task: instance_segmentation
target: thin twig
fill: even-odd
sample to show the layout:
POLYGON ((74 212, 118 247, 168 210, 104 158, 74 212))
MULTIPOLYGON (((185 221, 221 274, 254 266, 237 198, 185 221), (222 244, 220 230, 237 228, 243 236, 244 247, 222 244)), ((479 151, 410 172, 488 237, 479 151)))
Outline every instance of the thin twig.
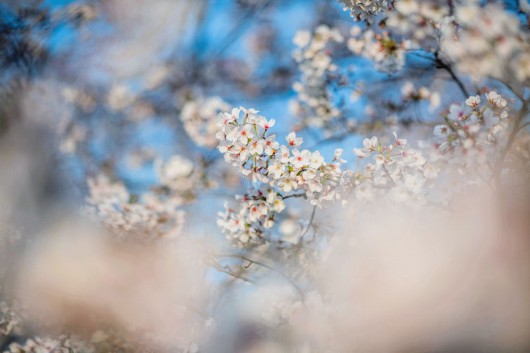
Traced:
POLYGON ((216 57, 220 55, 236 41, 240 36, 245 27, 249 25, 249 20, 251 19, 271 4, 273 0, 263 0, 263 1, 250 10, 239 20, 237 24, 224 39, 221 43, 222 44, 209 55, 212 57, 216 57))
POLYGON ((301 233, 300 238, 301 239, 305 238, 304 237, 308 232, 311 227, 314 220, 315 214, 316 214, 316 210, 317 206, 315 205, 313 208, 308 225, 307 226, 303 232, 301 233))
POLYGON ((304 193, 302 194, 292 194, 287 196, 283 196, 282 199, 295 198, 301 198, 306 197, 306 194, 304 193))
POLYGON ((250 258, 244 255, 238 254, 222 254, 217 257, 233 258, 240 259, 262 267, 274 272, 278 274, 288 281, 296 290, 300 296, 303 302, 305 297, 303 292, 299 286, 294 282, 294 280, 282 272, 282 271, 262 262, 250 258))
POLYGON ((217 262, 213 261, 212 262, 212 266, 217 270, 233 277, 244 281, 249 283, 256 284, 254 281, 242 275, 232 271, 226 267, 223 266, 217 262))
POLYGON ((464 96, 465 100, 466 99, 471 96, 465 87, 465 86, 458 76, 456 75, 451 66, 446 63, 441 59, 439 57, 438 53, 439 52, 435 53, 435 61, 438 67, 443 69, 448 72, 457 85, 464 96))

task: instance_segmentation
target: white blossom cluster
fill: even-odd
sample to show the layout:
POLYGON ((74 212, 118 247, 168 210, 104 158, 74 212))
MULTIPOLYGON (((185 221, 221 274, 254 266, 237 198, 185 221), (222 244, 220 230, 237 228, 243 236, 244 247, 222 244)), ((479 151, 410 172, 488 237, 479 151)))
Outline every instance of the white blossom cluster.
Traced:
POLYGON ((406 0, 402 0, 395 3, 393 10, 388 12, 388 16, 386 23, 395 34, 400 35, 410 40, 413 47, 420 47, 426 50, 435 50, 438 48, 439 28, 442 20, 449 15, 450 9, 447 5, 447 1, 443 0, 426 0, 420 1, 406 0))
POLYGON ((217 120, 219 113, 230 110, 230 106, 219 97, 209 97, 189 101, 183 106, 180 117, 183 123, 184 129, 190 137, 197 145, 209 148, 213 148, 217 146, 216 133, 218 129, 217 120))
POLYGON ((434 134, 442 141, 439 148, 442 151, 458 149, 461 153, 467 153, 485 146, 497 143, 499 138, 509 125, 509 112, 507 100, 495 91, 491 91, 482 96, 485 98, 483 102, 480 96, 472 96, 467 99, 464 104, 452 104, 445 118, 445 124, 436 125, 434 129, 434 134))
POLYGON ((373 199, 377 196, 386 195, 395 201, 409 200, 413 197, 421 200, 427 191, 429 183, 436 177, 438 172, 436 168, 426 160, 421 151, 409 147, 406 139, 399 139, 395 133, 395 143, 388 145, 383 145, 377 137, 368 138, 364 139, 362 148, 355 148, 354 153, 361 159, 372 157, 374 162, 366 164, 362 173, 357 175, 355 183, 355 194, 358 199, 367 200, 373 199))
POLYGON ((234 166, 240 168, 242 174, 252 181, 265 183, 278 188, 281 192, 288 194, 300 190, 313 205, 321 205, 321 201, 329 201, 340 198, 337 188, 343 181, 346 176, 341 167, 344 162, 341 149, 336 150, 332 161, 327 163, 319 151, 312 152, 306 149, 300 150, 303 139, 292 132, 286 137, 287 145, 280 145, 275 135, 269 134, 269 130, 275 123, 275 119, 267 120, 264 116, 257 115, 257 110, 241 108, 234 108, 230 113, 223 113, 220 123, 222 130, 217 134, 220 141, 219 151, 224 154, 224 158, 234 166))
POLYGON ((342 150, 337 149, 332 161, 327 163, 319 151, 312 152, 306 149, 300 150, 303 139, 292 132, 286 137, 287 145, 280 145, 275 135, 269 134, 269 130, 275 123, 274 119, 268 120, 253 109, 235 108, 229 113, 223 113, 220 121, 221 131, 217 134, 220 141, 219 151, 224 154, 225 160, 238 168, 244 176, 252 181, 270 185, 272 190, 252 192, 240 198, 243 207, 235 209, 227 208, 226 212, 219 214, 219 224, 229 238, 238 239, 244 243, 262 236, 263 230, 273 226, 275 214, 282 211, 285 207, 283 199, 290 197, 303 197, 309 200, 312 205, 321 207, 323 201, 339 200, 344 193, 342 189, 348 187, 350 172, 341 170, 341 166, 345 162, 342 158, 342 150))
POLYGON ((155 160, 155 168, 160 184, 171 196, 173 202, 180 204, 184 204, 192 201, 195 197, 195 191, 199 186, 202 174, 202 171, 197 168, 192 161, 179 155, 174 155, 164 162, 160 159, 155 160))
POLYGON ((184 223, 185 213, 177 207, 182 206, 178 200, 160 197, 148 192, 138 199, 131 195, 123 184, 118 182, 112 182, 106 177, 101 175, 88 180, 89 193, 87 213, 100 221, 120 238, 135 237, 142 239, 149 239, 161 237, 166 238, 172 238, 180 235, 184 223))
POLYGON ((416 102, 426 100, 430 102, 429 109, 431 110, 436 109, 440 104, 441 98, 439 93, 429 90, 429 88, 422 86, 418 88, 410 81, 408 81, 401 87, 401 100, 404 102, 416 102))
POLYGON ((344 6, 344 10, 349 10, 352 17, 357 21, 366 21, 369 23, 373 23, 376 16, 384 12, 390 8, 394 1, 392 0, 339 0, 344 6))
POLYGON ((303 126, 311 126, 321 128, 326 128, 341 115, 340 110, 333 106, 331 93, 328 90, 328 76, 337 69, 328 51, 329 43, 342 43, 344 39, 342 35, 335 29, 331 29, 327 26, 321 25, 316 28, 314 35, 307 31, 301 31, 296 34, 293 41, 297 48, 294 52, 293 56, 302 74, 300 81, 294 83, 293 87, 297 94, 297 99, 291 102, 291 110, 302 122, 303 126))
POLYGON ((111 87, 108 93, 107 98, 107 106, 110 111, 116 112, 121 111, 132 105, 137 98, 136 94, 132 92, 128 86, 124 84, 116 84, 111 87))
MULTIPOLYGON (((495 91, 490 91, 484 95, 485 99, 483 103, 480 96, 469 97, 464 104, 452 104, 444 118, 446 123, 434 126, 434 135, 438 142, 435 150, 425 149, 430 163, 420 150, 409 148, 406 140, 395 137, 395 144, 384 146, 379 139, 375 137, 364 139, 362 148, 354 148, 354 152, 361 160, 372 156, 375 162, 366 164, 362 173, 356 175, 355 197, 365 200, 379 198, 384 195, 395 201, 406 201, 412 198, 425 202, 429 192, 438 181, 439 174, 443 171, 445 183, 451 183, 454 192, 463 185, 461 181, 465 180, 467 184, 477 182, 471 175, 465 178, 460 178, 459 173, 467 169, 474 175, 479 172, 483 177, 491 175, 491 160, 497 157, 498 147, 509 125, 509 113, 507 100, 495 91), (446 165, 450 153, 451 166, 446 165)), ((441 183, 437 188, 442 188, 441 183)), ((451 193, 446 192, 446 197, 451 193)))
POLYGON ((61 336, 57 338, 53 338, 35 337, 35 338, 26 340, 23 344, 16 343, 12 343, 9 348, 5 353, 90 353, 94 352, 94 349, 81 340, 67 336, 61 336))
POLYGON ((2 336, 8 336, 15 333, 19 331, 22 319, 15 307, 6 301, 0 300, 0 343, 2 336))
POLYGON ((240 203, 238 210, 225 205, 225 211, 219 213, 217 223, 229 241, 243 245, 254 243, 258 244, 264 241, 265 234, 266 230, 274 227, 276 215, 284 210, 286 206, 282 196, 276 191, 270 188, 264 191, 256 190, 250 190, 247 194, 236 196, 236 200, 240 203))
MULTIPOLYGON (((203 53, 203 46, 186 46, 214 71, 187 64, 187 54, 169 58, 183 71, 161 66, 144 79, 145 92, 135 75, 124 75, 135 82, 114 84, 100 103, 80 90, 64 92, 81 116, 69 116, 57 129, 65 138, 60 147, 93 171, 102 158, 90 159, 94 143, 103 142, 103 151, 110 155, 103 174, 88 179, 85 213, 103 226, 90 227, 66 220, 27 236, 9 234, 23 214, 0 211, 6 230, 0 235, 0 353, 194 353, 433 352, 462 348, 525 352, 530 348, 530 339, 522 333, 530 331, 528 258, 530 149, 528 89, 530 74, 529 32, 518 23, 526 14, 511 15, 494 0, 339 0, 357 22, 348 37, 342 19, 319 13, 315 20, 329 24, 295 34, 294 60, 301 70, 291 107, 298 119, 296 127, 280 137, 271 130, 281 124, 251 108, 233 108, 218 96, 189 96, 190 92, 220 92, 222 88, 246 87, 230 93, 229 99, 249 99, 264 93, 283 94, 292 71, 284 59, 283 38, 269 18, 259 16, 260 33, 242 38, 255 39, 250 64, 223 44, 203 53), (125 174, 123 166, 142 168, 153 162, 154 186, 137 193, 109 175, 125 174), (159 149, 165 137, 187 135, 184 154, 167 157, 159 149), (80 118, 112 111, 111 128, 100 136, 91 130, 95 120, 80 118), (180 114, 173 134, 158 135, 168 113, 180 114), (226 195, 230 199, 214 219, 219 231, 211 232, 209 214, 226 195), (355 168, 347 165, 342 152, 357 140, 355 168), (109 145, 125 142, 131 153, 117 154, 105 143, 126 126, 109 145), (139 120, 133 117, 156 117, 156 124, 125 126, 139 120), (14 284, 9 296, 3 296, 3 283, 14 284), (222 233, 231 247, 214 239, 222 233), (201 195, 215 186, 220 192, 201 195), (470 78, 488 78, 486 82, 476 83, 470 78), (350 207, 338 211, 337 202, 350 207), (49 338, 46 328, 57 328, 49 338), (119 164, 122 155, 131 163, 119 164)), ((15 168, 15 177, 0 175, 6 202, 24 209, 53 199, 15 197, 8 186, 28 182, 16 177, 34 169, 15 168)), ((261 10, 261 0, 239 0, 243 10, 261 10)), ((165 12, 168 0, 154 0, 162 3, 151 17, 158 21, 165 12)), ((145 187, 142 176, 127 174, 139 188, 145 187)), ((187 16, 199 2, 182 1, 187 16)), ((115 0, 105 8, 125 6, 126 0, 115 0)), ((29 228, 41 228, 36 211, 29 228)), ((196 7, 199 17, 209 7, 196 7)), ((318 1, 308 6, 321 8, 318 1)))
POLYGON ((361 27, 355 26, 351 30, 351 37, 348 41, 348 48, 354 53, 368 58, 374 61, 376 68, 381 71, 392 73, 400 70, 405 64, 405 55, 406 51, 409 46, 409 42, 405 41, 399 42, 391 37, 388 32, 378 33, 372 30, 368 30, 362 31, 361 27))
POLYGON ((517 17, 509 13, 497 4, 489 4, 483 7, 476 3, 470 2, 456 7, 454 21, 445 23, 442 29, 441 47, 445 55, 454 62, 459 70, 470 75, 476 79, 491 77, 509 82, 516 80, 523 83, 528 83, 530 78, 530 47, 528 34, 522 31, 517 17))
POLYGON ((507 142, 507 134, 513 118, 509 112, 507 100, 495 91, 490 91, 484 95, 469 97, 464 104, 451 104, 445 117, 445 123, 435 126, 434 133, 437 144, 433 155, 444 174, 443 180, 448 184, 444 190, 443 197, 447 199, 451 197, 452 193, 457 192, 469 185, 480 185, 491 178, 499 167, 495 163, 501 156, 502 151, 507 142))

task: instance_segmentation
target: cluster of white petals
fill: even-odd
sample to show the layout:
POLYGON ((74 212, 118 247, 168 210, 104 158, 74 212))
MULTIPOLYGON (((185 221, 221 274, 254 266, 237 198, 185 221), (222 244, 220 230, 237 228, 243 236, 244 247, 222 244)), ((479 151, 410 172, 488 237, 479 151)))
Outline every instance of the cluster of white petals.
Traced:
POLYGON ((70 336, 61 336, 57 338, 34 337, 36 338, 26 340, 23 344, 16 343, 12 343, 6 353, 68 353, 72 352, 77 353, 90 353, 94 352, 94 349, 81 340, 75 338, 70 336))
POLYGON ((68 5, 68 16, 99 20, 86 31, 62 21, 52 26, 57 1, 5 0, 0 15, 9 20, 0 31, 0 43, 10 51, 0 66, 10 68, 1 76, 0 142, 0 201, 0 353, 273 353, 530 352, 530 94, 530 0, 306 0, 288 1, 110 0, 68 5), (71 191, 83 194, 82 205, 66 209, 71 191), (75 62, 107 43, 107 54, 75 62), (296 33, 287 52, 285 29, 296 33), (260 110, 228 104, 237 100, 260 110), (39 58, 25 55, 26 50, 39 52, 39 58), (30 33, 42 46, 25 39, 30 33))
POLYGON ((490 145, 498 143, 509 123, 509 110, 507 100, 495 91, 491 91, 482 96, 472 96, 467 99, 464 104, 452 104, 445 118, 445 124, 435 126, 434 131, 435 136, 442 141, 439 148, 442 151, 458 149, 462 153, 466 153, 490 145))
POLYGON ((187 203, 195 199, 195 190, 201 186, 202 171, 190 160, 179 155, 174 155, 164 162, 160 158, 155 161, 155 168, 160 184, 165 191, 170 194, 174 203, 183 204, 187 203))
POLYGON ((420 1, 406 0, 396 1, 393 11, 389 11, 386 23, 391 30, 397 34, 409 39, 414 47, 420 47, 429 50, 436 50, 438 47, 439 29, 441 21, 449 14, 450 10, 445 0, 426 0, 420 1))
POLYGON ((365 165, 362 173, 357 173, 355 184, 355 194, 358 199, 371 200, 385 195, 396 202, 405 201, 415 198, 421 201, 429 190, 429 185, 436 177, 438 172, 437 168, 427 161, 420 150, 409 147, 406 139, 399 139, 395 133, 395 143, 388 145, 383 145, 377 137, 367 138, 363 140, 363 147, 354 149, 354 153, 361 159, 371 158, 373 162, 365 165))
POLYGON ((455 63, 459 70, 470 75, 476 79, 491 77, 511 82, 515 79, 523 83, 528 83, 530 78, 530 47, 528 33, 521 30, 518 18, 504 10, 501 6, 494 4, 489 4, 483 7, 476 3, 471 2, 456 6, 454 21, 447 21, 442 28, 441 48, 446 56, 455 63))
POLYGON ((107 103, 108 109, 114 112, 120 111, 126 108, 132 104, 137 98, 136 96, 127 85, 119 84, 115 84, 109 91, 107 97, 107 103))
POLYGON ((140 239, 165 238, 171 238, 176 237, 181 233, 184 222, 185 215, 184 211, 180 210, 181 202, 177 199, 162 196, 151 193, 146 193, 140 197, 132 196, 121 182, 113 182, 103 175, 99 176, 88 180, 89 196, 87 200, 88 206, 86 211, 90 215, 99 220, 109 229, 119 237, 135 237, 140 239))
POLYGON ((378 33, 372 30, 368 30, 362 31, 360 27, 354 26, 351 30, 351 37, 348 41, 348 48, 354 53, 368 58, 374 61, 376 68, 381 71, 392 73, 400 70, 405 64, 405 54, 409 45, 408 41, 399 42, 393 39, 388 32, 378 33))
POLYGON ((222 100, 220 97, 209 97, 189 101, 183 106, 180 117, 185 130, 190 137, 197 145, 209 148, 213 148, 217 146, 216 132, 218 131, 217 120, 219 113, 230 110, 230 105, 222 100))
POLYGON ((430 89, 424 86, 416 87, 411 81, 407 81, 401 88, 401 100, 406 103, 409 102, 416 102, 424 100, 428 100, 430 104, 430 110, 436 109, 440 104, 441 98, 439 93, 431 91, 430 89))
POLYGON ((266 230, 273 227, 278 213, 282 212, 286 208, 282 195, 270 188, 264 191, 258 190, 250 190, 247 194, 236 196, 236 200, 240 203, 238 209, 231 208, 229 205, 225 205, 225 211, 219 213, 217 223, 229 241, 239 245, 246 245, 250 243, 258 244, 264 242, 266 236, 266 230))
POLYGON ((446 198, 450 197, 451 192, 457 192, 468 185, 474 185, 481 184, 492 177, 498 167, 494 163, 502 157, 502 152, 507 142, 507 136, 513 121, 513 115, 509 113, 508 103, 506 99, 494 91, 490 91, 483 96, 470 96, 463 104, 451 104, 445 116, 445 123, 434 127, 434 132, 436 144, 436 150, 432 153, 444 175, 444 179, 448 184, 444 193, 446 198))
POLYGON ((0 301, 0 342, 2 339, 2 337, 6 337, 12 334, 16 334, 19 329, 22 322, 22 319, 16 307, 10 303, 6 301, 0 301))
POLYGON ((265 191, 252 191, 239 198, 240 207, 227 207, 225 213, 220 213, 218 223, 229 239, 236 239, 243 243, 253 240, 264 240, 263 232, 274 225, 275 216, 285 208, 283 200, 292 197, 302 197, 310 201, 312 205, 321 207, 324 201, 339 200, 345 196, 351 177, 351 171, 341 171, 341 166, 345 162, 342 158, 342 150, 337 149, 331 162, 327 162, 318 150, 313 152, 299 148, 304 140, 292 132, 286 137, 287 144, 282 146, 268 130, 276 123, 273 119, 269 120, 259 115, 256 110, 241 108, 235 108, 229 113, 222 113, 220 122, 221 130, 218 134, 219 141, 219 151, 223 153, 226 161, 238 168, 245 177, 255 183, 267 184, 272 188, 265 191))
POLYGON ((384 12, 390 8, 393 2, 392 0, 339 0, 344 6, 344 10, 349 10, 352 17, 357 21, 366 21, 370 23, 374 22, 375 17, 379 14, 384 12))
POLYGON ((253 182, 259 182, 271 185, 287 195, 301 191, 312 204, 320 206, 322 201, 332 201, 341 197, 336 188, 347 178, 349 173, 341 171, 341 167, 344 162, 341 149, 336 149, 332 162, 326 162, 318 150, 313 152, 306 149, 300 150, 303 139, 292 132, 286 137, 287 145, 280 145, 274 134, 269 134, 269 130, 275 123, 274 119, 268 120, 253 109, 235 108, 229 113, 223 113, 220 120, 221 130, 218 134, 219 141, 219 151, 224 154, 225 160, 234 166, 240 168, 242 174, 253 182))
POLYGON ((331 43, 343 43, 343 36, 335 29, 330 29, 328 26, 322 25, 316 28, 314 35, 307 31, 301 31, 296 34, 293 41, 297 48, 292 55, 302 73, 302 76, 299 82, 294 83, 293 87, 297 94, 297 99, 291 102, 291 110, 301 121, 304 126, 311 126, 321 128, 326 128, 335 120, 339 117, 341 113, 332 103, 332 96, 328 89, 328 78, 337 68, 332 59, 328 50, 331 43))

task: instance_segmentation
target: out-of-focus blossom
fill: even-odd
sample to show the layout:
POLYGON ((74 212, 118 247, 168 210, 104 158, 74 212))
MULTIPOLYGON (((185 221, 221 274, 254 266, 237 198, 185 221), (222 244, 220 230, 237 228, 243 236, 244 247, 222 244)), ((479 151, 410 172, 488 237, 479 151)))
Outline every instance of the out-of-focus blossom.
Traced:
POLYGON ((471 75, 474 79, 480 79, 488 77, 504 80, 510 84, 515 80, 526 84, 530 77, 530 48, 528 38, 528 33, 522 30, 518 19, 497 4, 489 4, 483 7, 476 3, 470 2, 457 5, 453 21, 445 21, 442 27, 441 45, 444 55, 454 62, 459 70, 471 75))
POLYGON ((377 15, 383 13, 391 7, 393 0, 340 0, 340 2, 344 4, 344 10, 349 10, 353 18, 358 21, 360 20, 365 21, 369 23, 373 23, 377 15))
POLYGON ((333 105, 331 93, 327 90, 327 84, 328 76, 338 68, 333 62, 328 47, 333 43, 342 43, 344 39, 337 29, 333 29, 323 25, 317 27, 313 35, 306 31, 297 32, 294 42, 297 47, 293 54, 294 59, 297 63, 302 75, 301 79, 292 86, 297 93, 297 99, 292 101, 291 106, 291 111, 300 119, 303 126, 312 126, 322 128, 332 128, 335 120, 339 118, 341 112, 333 105))
MULTIPOLYGON (((45 238, 35 244, 25 257, 19 275, 19 287, 23 301, 36 325, 51 332, 66 326, 69 332, 84 334, 105 327, 116 329, 123 339, 142 345, 146 344, 161 350, 172 349, 186 350, 193 345, 197 346, 206 320, 199 312, 208 293, 204 278, 206 269, 205 252, 200 244, 182 237, 173 242, 144 244, 140 246, 134 243, 116 242, 115 239, 77 222, 64 222, 49 230, 45 238)), ((93 338, 93 342, 105 340, 93 338)))
POLYGON ((217 120, 219 113, 230 110, 230 106, 218 97, 212 97, 210 98, 193 100, 186 103, 182 108, 181 117, 185 129, 187 133, 197 145, 212 148, 217 146, 216 134, 218 130, 217 120))
POLYGON ((409 45, 407 41, 398 42, 390 37, 389 33, 376 34, 375 32, 371 30, 361 31, 359 27, 353 27, 351 32, 352 36, 348 41, 348 46, 351 51, 357 54, 362 55, 374 61, 377 69, 391 73, 400 70, 405 64, 405 52, 409 45))

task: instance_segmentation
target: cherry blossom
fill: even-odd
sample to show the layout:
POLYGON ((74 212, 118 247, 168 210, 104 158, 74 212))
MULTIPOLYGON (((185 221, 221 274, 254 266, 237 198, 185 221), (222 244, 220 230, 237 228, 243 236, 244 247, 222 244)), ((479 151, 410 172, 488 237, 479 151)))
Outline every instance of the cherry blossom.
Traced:
POLYGON ((431 163, 427 162, 420 150, 410 148, 406 139, 398 138, 394 132, 394 143, 389 145, 382 144, 377 137, 363 139, 363 148, 354 148, 354 152, 360 160, 372 157, 372 163, 365 164, 362 172, 358 172, 355 177, 355 196, 362 200, 380 199, 384 194, 397 201, 402 200, 406 194, 407 200, 412 197, 421 202, 425 202, 425 197, 429 189, 428 184, 432 185, 437 174, 436 167, 431 163))
POLYGON ((341 197, 335 190, 347 176, 341 171, 341 166, 344 162, 340 153, 336 153, 333 160, 329 163, 325 163, 319 151, 312 152, 306 149, 299 149, 303 142, 302 138, 296 136, 296 133, 292 132, 286 137, 287 145, 279 145, 275 139, 275 135, 270 135, 265 123, 267 118, 257 115, 257 111, 239 108, 229 113, 222 113, 222 122, 235 116, 236 119, 225 125, 218 135, 220 141, 219 151, 223 153, 225 160, 240 168, 243 175, 254 182, 260 182, 279 187, 283 192, 288 193, 301 190, 312 204, 319 205, 325 200, 332 200, 341 197), (270 147, 268 151, 263 147, 268 144, 277 148, 270 147), (311 183, 307 177, 311 177, 311 183))
POLYGON ((257 190, 250 190, 246 195, 239 195, 235 198, 240 204, 240 208, 233 208, 225 204, 225 211, 219 213, 217 223, 229 241, 233 242, 237 245, 244 246, 255 244, 259 244, 267 240, 266 230, 274 226, 277 214, 282 212, 286 208, 282 195, 272 189, 267 189, 263 191, 257 190))
POLYGON ((219 151, 223 154, 226 161, 239 168, 242 174, 254 183, 268 184, 273 188, 263 191, 251 192, 238 198, 243 206, 236 208, 227 207, 225 212, 220 214, 218 223, 230 239, 237 239, 242 243, 261 241, 265 238, 264 232, 274 225, 275 214, 281 212, 285 206, 282 200, 291 197, 303 197, 309 200, 312 205, 321 206, 324 201, 331 201, 339 199, 346 194, 342 188, 348 188, 351 172, 341 170, 341 166, 345 162, 342 158, 342 150, 337 149, 331 162, 327 163, 319 151, 312 152, 307 149, 300 149, 303 139, 292 132, 286 136, 287 145, 279 145, 269 130, 270 121, 259 115, 257 111, 240 107, 229 113, 223 113, 220 118, 222 129, 219 133, 219 151), (262 146, 269 145, 268 151, 262 146))
POLYGON ((370 23, 374 22, 374 18, 381 13, 383 13, 389 8, 393 2, 392 0, 340 0, 344 5, 344 10, 349 10, 353 18, 358 21, 360 20, 369 22, 370 23))
POLYGON ((528 37, 528 33, 522 30, 518 19, 497 4, 489 4, 483 7, 474 2, 465 2, 456 6, 454 21, 446 21, 442 27, 441 47, 445 55, 456 64, 459 70, 469 74, 477 80, 487 77, 507 80, 509 82, 515 79, 526 84, 530 76, 530 53, 528 37))
POLYGON ((211 97, 207 98, 203 98, 190 101, 184 104, 180 117, 183 123, 184 129, 197 145, 212 148, 216 147, 217 143, 216 134, 218 129, 217 118, 220 112, 229 110, 230 106, 219 97, 211 97))
POLYGON ((327 90, 327 79, 330 74, 336 71, 337 67, 333 62, 328 49, 332 43, 342 43, 344 39, 338 30, 322 25, 317 27, 313 36, 305 31, 299 33, 295 38, 295 44, 298 48, 294 51, 293 56, 302 74, 300 81, 294 83, 293 87, 297 94, 297 99, 291 102, 291 110, 301 121, 303 125, 308 126, 324 127, 330 124, 340 116, 340 111, 333 106, 331 93, 327 90))
POLYGON ((185 217, 184 211, 180 210, 181 202, 177 199, 161 197, 152 193, 147 193, 139 197, 130 194, 123 184, 118 182, 111 182, 106 176, 101 175, 88 181, 89 193, 87 200, 88 206, 85 212, 100 221, 120 238, 152 239, 157 237, 166 238, 176 237, 181 234, 185 217))
POLYGON ((359 27, 352 27, 351 33, 352 37, 348 41, 348 48, 353 52, 357 54, 362 55, 374 61, 376 68, 379 70, 392 73, 401 69, 405 64, 405 52, 409 46, 408 41, 399 42, 391 37, 389 33, 385 32, 378 34, 371 30, 361 31, 359 27))

